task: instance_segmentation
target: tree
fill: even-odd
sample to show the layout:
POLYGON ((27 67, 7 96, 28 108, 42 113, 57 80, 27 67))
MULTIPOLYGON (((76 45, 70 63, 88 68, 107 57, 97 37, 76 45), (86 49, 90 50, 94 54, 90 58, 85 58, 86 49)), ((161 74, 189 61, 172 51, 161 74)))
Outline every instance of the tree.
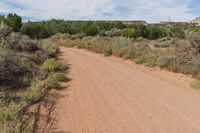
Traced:
POLYGON ((88 27, 86 31, 86 35, 93 36, 97 35, 99 31, 98 30, 96 26, 95 25, 91 25, 93 26, 88 27))
POLYGON ((136 37, 136 33, 134 28, 125 28, 124 30, 123 28, 122 35, 125 37, 130 38, 134 37, 135 38, 136 37))
POLYGON ((136 33, 136 37, 142 37, 147 38, 148 37, 147 30, 147 26, 143 24, 140 24, 136 25, 136 29, 135 27, 136 33))
POLYGON ((0 24, 4 23, 5 19, 5 16, 4 15, 0 15, 0 24))
POLYGON ((163 28, 159 26, 148 26, 147 29, 148 35, 148 39, 152 39, 153 40, 158 39, 164 37, 168 36, 167 35, 167 31, 163 28))
POLYGON ((13 14, 12 13, 8 14, 8 16, 6 18, 6 24, 11 27, 12 27, 13 31, 18 32, 20 29, 22 25, 22 18, 16 14, 15 13, 13 14))
POLYGON ((185 34, 182 28, 174 26, 172 27, 170 27, 170 31, 173 33, 173 37, 184 38, 185 38, 185 34))
POLYGON ((38 38, 39 36, 39 31, 40 31, 36 23, 30 22, 28 22, 24 24, 21 29, 21 33, 27 35, 31 38, 38 38))

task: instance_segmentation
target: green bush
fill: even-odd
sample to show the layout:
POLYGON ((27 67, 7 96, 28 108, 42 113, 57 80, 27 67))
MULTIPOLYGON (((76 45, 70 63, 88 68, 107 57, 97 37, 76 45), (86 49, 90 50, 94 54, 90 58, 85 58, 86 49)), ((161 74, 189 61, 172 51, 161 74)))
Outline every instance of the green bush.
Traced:
POLYGON ((0 107, 4 105, 6 102, 6 96, 4 92, 2 90, 1 92, 1 87, 0 90, 0 107))
POLYGON ((157 60, 157 65, 162 68, 166 68, 172 63, 172 59, 173 61, 175 57, 170 55, 164 54, 165 55, 160 55, 157 60))
POLYGON ((122 34, 124 37, 131 38, 135 38, 136 36, 136 32, 134 28, 125 28, 127 29, 123 29, 122 34))
POLYGON ((144 41, 146 39, 143 37, 137 37, 136 40, 138 42, 144 41))
POLYGON ((199 71, 196 75, 196 79, 200 80, 200 73, 199 71))
POLYGON ((68 81, 68 79, 65 74, 66 73, 57 72, 55 73, 50 73, 47 79, 47 86, 51 88, 55 88, 60 87, 60 83, 58 82, 64 82, 68 81))
POLYGON ((200 81, 198 80, 196 80, 191 83, 191 87, 195 89, 200 89, 200 81))
POLYGON ((48 41, 47 40, 43 40, 41 43, 41 49, 46 52, 48 52, 46 53, 52 57, 56 57, 56 54, 60 51, 59 47, 54 45, 48 41))
POLYGON ((24 96, 24 98, 28 101, 32 102, 36 102, 42 98, 44 96, 45 92, 44 83, 45 85, 44 81, 43 81, 35 80, 37 81, 33 81, 31 85, 28 89, 24 96))
POLYGON ((18 102, 11 101, 10 103, 6 103, 8 104, 4 106, 1 106, 0 111, 0 128, 2 133, 20 133, 22 131, 22 127, 23 125, 20 119, 22 115, 22 113, 24 106, 20 103, 16 103, 18 102))
POLYGON ((156 66, 156 57, 157 59, 156 54, 152 53, 148 53, 150 54, 144 55, 145 57, 145 66, 153 67, 156 66))
POLYGON ((146 63, 146 60, 144 56, 138 56, 140 57, 136 57, 134 60, 136 64, 142 64, 146 63))
POLYGON ((110 45, 108 45, 103 48, 103 53, 105 56, 109 56, 112 55, 112 49, 110 45))
POLYGON ((191 27, 189 30, 189 31, 196 32, 200 32, 200 26, 193 26, 195 27, 191 27))
POLYGON ((134 50, 129 47, 127 47, 123 49, 123 53, 122 58, 125 59, 131 59, 135 58, 135 52, 133 51, 134 50))
POLYGON ((112 53, 113 55, 118 57, 122 57, 123 53, 123 45, 117 44, 116 44, 112 46, 112 53))
POLYGON ((181 27, 173 26, 171 28, 170 26, 170 30, 173 34, 171 35, 174 37, 176 37, 184 39, 185 37, 185 32, 184 31, 181 27))
POLYGON ((163 27, 159 26, 149 26, 147 27, 148 39, 153 40, 158 39, 164 37, 168 36, 167 35, 166 31, 163 27))
POLYGON ((3 123, 10 121, 17 121, 21 114, 21 112, 23 108, 22 104, 17 103, 12 101, 12 102, 8 104, 8 106, 1 107, 0 110, 0 122, 3 123))
POLYGON ((67 61, 63 61, 61 62, 57 62, 58 64, 57 70, 60 71, 67 71, 65 70, 69 69, 69 63, 67 61))
POLYGON ((52 72, 57 70, 59 65, 58 66, 58 61, 57 63, 56 59, 52 59, 54 58, 45 60, 42 66, 43 69, 48 72, 52 72))

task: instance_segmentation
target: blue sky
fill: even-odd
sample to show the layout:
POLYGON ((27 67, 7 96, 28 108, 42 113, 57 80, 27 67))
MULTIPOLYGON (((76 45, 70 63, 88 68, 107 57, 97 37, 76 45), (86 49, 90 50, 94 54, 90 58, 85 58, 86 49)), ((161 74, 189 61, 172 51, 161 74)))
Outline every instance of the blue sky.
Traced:
POLYGON ((47 20, 52 18, 72 20, 131 20, 145 20, 149 22, 153 22, 166 21, 170 20, 173 21, 189 21, 200 15, 200 0, 0 0, 0 13, 5 14, 14 12, 22 16, 24 21, 29 20, 47 20))

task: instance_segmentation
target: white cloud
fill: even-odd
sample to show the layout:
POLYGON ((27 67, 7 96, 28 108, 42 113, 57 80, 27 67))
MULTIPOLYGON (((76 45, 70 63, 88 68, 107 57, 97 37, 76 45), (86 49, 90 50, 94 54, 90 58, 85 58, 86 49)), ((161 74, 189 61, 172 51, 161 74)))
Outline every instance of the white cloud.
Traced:
POLYGON ((162 20, 168 20, 170 17, 174 21, 187 21, 195 17, 190 11, 189 5, 192 0, 0 0, 0 12, 2 13, 15 12, 23 16, 26 16, 35 19, 49 19, 53 18, 68 19, 74 19, 78 20, 83 19, 137 19, 146 20, 150 22, 156 22, 162 20))

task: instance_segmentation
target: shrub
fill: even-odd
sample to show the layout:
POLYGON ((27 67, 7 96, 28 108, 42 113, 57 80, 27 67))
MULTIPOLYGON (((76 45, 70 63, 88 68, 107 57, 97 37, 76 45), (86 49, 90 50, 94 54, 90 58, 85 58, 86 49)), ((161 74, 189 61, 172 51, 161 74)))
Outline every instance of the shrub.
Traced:
POLYGON ((199 32, 200 30, 200 26, 196 26, 192 27, 188 30, 194 32, 199 32))
POLYGON ((8 49, 14 50, 20 52, 26 52, 30 53, 34 52, 38 50, 40 50, 38 44, 38 42, 34 40, 32 40, 27 36, 21 35, 17 33, 13 33, 11 34, 6 38, 5 47, 8 49))
POLYGON ((52 72, 58 69, 58 64, 56 60, 52 58, 53 59, 48 59, 45 61, 44 62, 42 66, 43 69, 48 72, 52 72))
POLYGON ((31 85, 28 89, 24 96, 24 98, 28 101, 32 102, 36 102, 41 99, 44 95, 44 90, 45 92, 44 85, 44 81, 34 80, 36 81, 33 81, 31 85))
POLYGON ((200 80, 200 73, 199 71, 196 75, 196 79, 200 80))
POLYGON ((165 30, 163 30, 165 29, 159 26, 148 26, 147 29, 148 35, 149 33, 148 38, 151 40, 153 40, 164 37, 167 35, 165 30))
POLYGON ((2 86, 6 86, 9 88, 24 88, 30 85, 31 80, 37 75, 38 77, 40 74, 40 70, 38 65, 26 54, 19 54, 13 51, 2 49, 3 52, 0 52, 0 85, 2 86))
POLYGON ((47 80, 47 86, 51 88, 55 88, 60 87, 60 86, 59 82, 62 81, 60 82, 64 82, 68 81, 68 79, 65 74, 66 73, 57 72, 55 73, 50 73, 47 80))
POLYGON ((122 58, 125 59, 131 59, 135 58, 135 54, 133 50, 131 49, 133 48, 127 47, 123 49, 123 53, 122 58))
POLYGON ((107 36, 112 37, 117 36, 121 36, 121 30, 119 29, 114 28, 109 31, 106 31, 104 34, 107 36))
POLYGON ((144 56, 139 56, 138 58, 137 56, 135 60, 134 60, 136 64, 143 64, 147 61, 146 60, 144 56))
POLYGON ((69 67, 69 65, 67 61, 63 61, 61 62, 57 62, 58 64, 57 70, 60 71, 66 71, 69 67))
POLYGON ((151 67, 157 66, 156 65, 156 57, 157 59, 156 54, 152 53, 147 53, 149 54, 143 56, 145 56, 145 65, 151 67))
MULTIPOLYGON (((36 77, 37 76, 41 76, 41 70, 39 66, 41 63, 49 57, 39 46, 39 45, 38 41, 34 40, 32 40, 28 37, 20 34, 18 33, 13 33, 9 34, 6 34, 5 39, 4 45, 0 47, 0 86, 5 86, 12 89, 19 88, 19 89, 28 87, 30 84, 32 79, 36 77)), ((0 32, 4 31, 2 34, 0 33, 0 38, 2 37, 5 31, 3 30, 0 29, 0 32)))
POLYGON ((174 61, 174 56, 168 55, 160 55, 157 60, 157 65, 162 68, 167 68, 172 62, 173 59, 174 61))
POLYGON ((119 44, 114 44, 112 47, 112 53, 113 55, 118 57, 122 57, 123 53, 123 46, 119 44))
POLYGON ((200 39, 199 35, 200 35, 197 31, 197 33, 192 33, 187 36, 187 40, 180 40, 176 41, 176 47, 175 51, 176 57, 176 63, 177 65, 178 63, 180 72, 187 74, 192 74, 194 76, 199 72, 200 56, 200 39), (179 65, 180 64, 182 65, 179 65))
POLYGON ((0 111, 0 126, 1 132, 6 133, 20 133, 21 131, 22 125, 22 121, 21 123, 20 118, 22 115, 22 111, 24 107, 21 103, 16 103, 18 102, 11 101, 10 103, 6 103, 6 105, 1 106, 0 111))
POLYGON ((123 36, 129 38, 136 37, 136 33, 134 28, 125 28, 127 29, 123 29, 122 34, 123 36))
POLYGON ((137 42, 144 41, 146 39, 143 37, 137 37, 136 40, 137 42))
POLYGON ((52 57, 56 57, 56 55, 59 51, 60 50, 58 46, 56 46, 51 43, 47 41, 42 41, 41 44, 41 49, 46 52, 48 52, 46 53, 52 57))
POLYGON ((159 42, 163 42, 171 40, 171 38, 169 37, 164 37, 158 40, 159 42))
POLYGON ((196 80, 191 83, 191 87, 195 89, 200 89, 200 81, 198 80, 196 80))
POLYGON ((43 69, 49 73, 51 72, 60 71, 64 71, 68 69, 69 67, 69 66, 68 62, 59 62, 55 60, 57 59, 51 58, 53 59, 49 59, 45 60, 42 66, 43 69))
POLYGON ((154 47, 162 48, 166 48, 171 46, 171 40, 168 40, 164 41, 165 39, 164 37, 163 40, 161 39, 154 44, 154 47))
POLYGON ((0 90, 0 107, 4 105, 6 102, 6 96, 4 92, 2 90, 1 92, 1 87, 0 90))
POLYGON ((171 27, 170 26, 170 31, 173 33, 173 37, 176 37, 184 39, 185 38, 185 34, 182 28, 175 26, 171 27))
POLYGON ((14 121, 18 120, 19 116, 21 115, 21 111, 23 108, 22 104, 18 104, 18 103, 12 101, 12 102, 8 104, 9 105, 1 108, 0 107, 1 112, 0 110, 0 120, 1 122, 14 121))
POLYGON ((112 49, 110 45, 108 45, 103 48, 103 53, 105 56, 109 56, 112 55, 112 49))

